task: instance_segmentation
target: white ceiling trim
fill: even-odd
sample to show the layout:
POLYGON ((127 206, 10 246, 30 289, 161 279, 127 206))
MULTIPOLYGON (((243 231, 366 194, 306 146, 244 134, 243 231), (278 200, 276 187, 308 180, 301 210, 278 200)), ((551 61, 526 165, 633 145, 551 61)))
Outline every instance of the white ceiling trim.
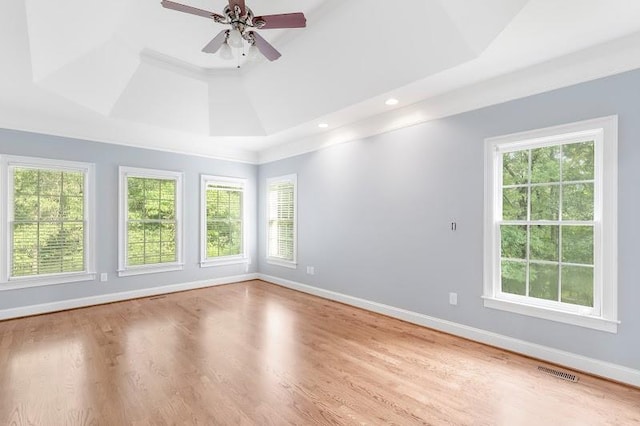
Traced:
MULTIPOLYGON (((294 140, 287 140, 287 132, 283 132, 281 140, 273 142, 272 147, 258 152, 259 165, 323 149, 334 145, 348 142, 454 115, 569 86, 640 68, 640 32, 628 36, 518 71, 500 76, 415 103, 411 105, 378 115, 319 134, 294 140)), ((279 139, 277 134, 273 139, 279 139)))

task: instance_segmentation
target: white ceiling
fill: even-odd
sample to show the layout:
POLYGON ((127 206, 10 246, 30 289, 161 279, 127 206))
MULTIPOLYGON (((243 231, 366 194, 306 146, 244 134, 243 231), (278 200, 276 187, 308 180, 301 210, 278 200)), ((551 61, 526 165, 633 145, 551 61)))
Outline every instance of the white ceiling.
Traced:
MULTIPOLYGON (((227 62, 199 50, 224 27, 207 19, 161 8, 159 0, 27 0, 0 2, 0 51, 4 52, 0 72, 0 126, 82 138, 254 162, 270 160, 367 135, 618 72, 640 66, 640 3, 636 0, 405 0, 393 2, 358 0, 246 0, 257 15, 303 11, 308 18, 306 29, 260 31, 283 55, 279 61, 250 63, 227 62), (401 104, 392 108, 383 105, 388 96, 399 98, 401 104), (329 122, 329 130, 319 130, 318 122, 329 122)), ((226 0, 180 0, 185 4, 221 13, 226 0)))

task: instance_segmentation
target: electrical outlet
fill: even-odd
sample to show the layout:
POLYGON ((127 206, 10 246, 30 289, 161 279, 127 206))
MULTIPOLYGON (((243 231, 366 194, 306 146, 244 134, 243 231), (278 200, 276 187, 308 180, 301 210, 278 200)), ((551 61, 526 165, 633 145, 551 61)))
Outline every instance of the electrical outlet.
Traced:
POLYGON ((457 305, 458 303, 458 297, 457 293, 449 293, 449 301, 450 305, 457 305))
POLYGON ((106 273, 101 273, 100 276, 100 280, 101 282, 105 282, 108 281, 108 274, 106 273))
POLYGON ((308 275, 315 275, 315 267, 311 266, 307 266, 307 270, 306 270, 308 275))

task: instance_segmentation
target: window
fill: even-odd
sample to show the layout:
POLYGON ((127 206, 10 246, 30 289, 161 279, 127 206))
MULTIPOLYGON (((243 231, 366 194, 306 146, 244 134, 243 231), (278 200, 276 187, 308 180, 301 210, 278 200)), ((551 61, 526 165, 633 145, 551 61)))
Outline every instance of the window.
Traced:
POLYGON ((297 201, 296 184, 297 178, 295 174, 282 177, 267 179, 267 202, 268 206, 267 217, 268 224, 267 231, 267 259, 268 263, 277 264, 283 266, 296 268, 296 235, 297 231, 296 216, 297 201))
POLYGON ((612 332, 617 332, 616 245, 617 165, 617 117, 611 117, 487 140, 486 157, 485 292, 485 306, 612 332))
POLYGON ((2 271, 2 288, 6 289, 89 280, 95 279, 93 248, 94 240, 93 225, 94 203, 93 196, 94 168, 92 164, 23 157, 6 156, 2 158, 3 182, 3 205, 6 209, 2 216, 6 219, 3 225, 6 256, 2 271))
POLYGON ((182 259, 182 173, 165 171, 120 167, 120 223, 119 254, 119 275, 123 276, 147 273, 181 270, 183 266, 182 259))
POLYGON ((203 175, 201 179, 201 266, 226 265, 240 263, 246 263, 244 232, 245 180, 239 179, 209 176, 203 175))

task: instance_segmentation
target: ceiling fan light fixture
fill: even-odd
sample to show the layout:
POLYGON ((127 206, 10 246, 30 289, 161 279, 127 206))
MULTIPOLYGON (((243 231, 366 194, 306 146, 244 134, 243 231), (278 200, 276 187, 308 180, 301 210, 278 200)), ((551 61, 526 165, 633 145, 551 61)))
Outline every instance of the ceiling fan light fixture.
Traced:
POLYGON ((220 49, 220 55, 221 59, 226 60, 233 60, 234 56, 231 48, 227 43, 223 43, 223 44, 220 49))
POLYGON ((249 48, 247 54, 248 60, 253 61, 257 60, 258 59, 260 55, 259 50, 255 45, 256 44, 252 44, 249 48))
POLYGON ((238 29, 236 28, 235 28, 230 31, 230 34, 227 42, 228 42, 229 46, 235 48, 242 48, 243 46, 243 39, 242 35, 238 29))

